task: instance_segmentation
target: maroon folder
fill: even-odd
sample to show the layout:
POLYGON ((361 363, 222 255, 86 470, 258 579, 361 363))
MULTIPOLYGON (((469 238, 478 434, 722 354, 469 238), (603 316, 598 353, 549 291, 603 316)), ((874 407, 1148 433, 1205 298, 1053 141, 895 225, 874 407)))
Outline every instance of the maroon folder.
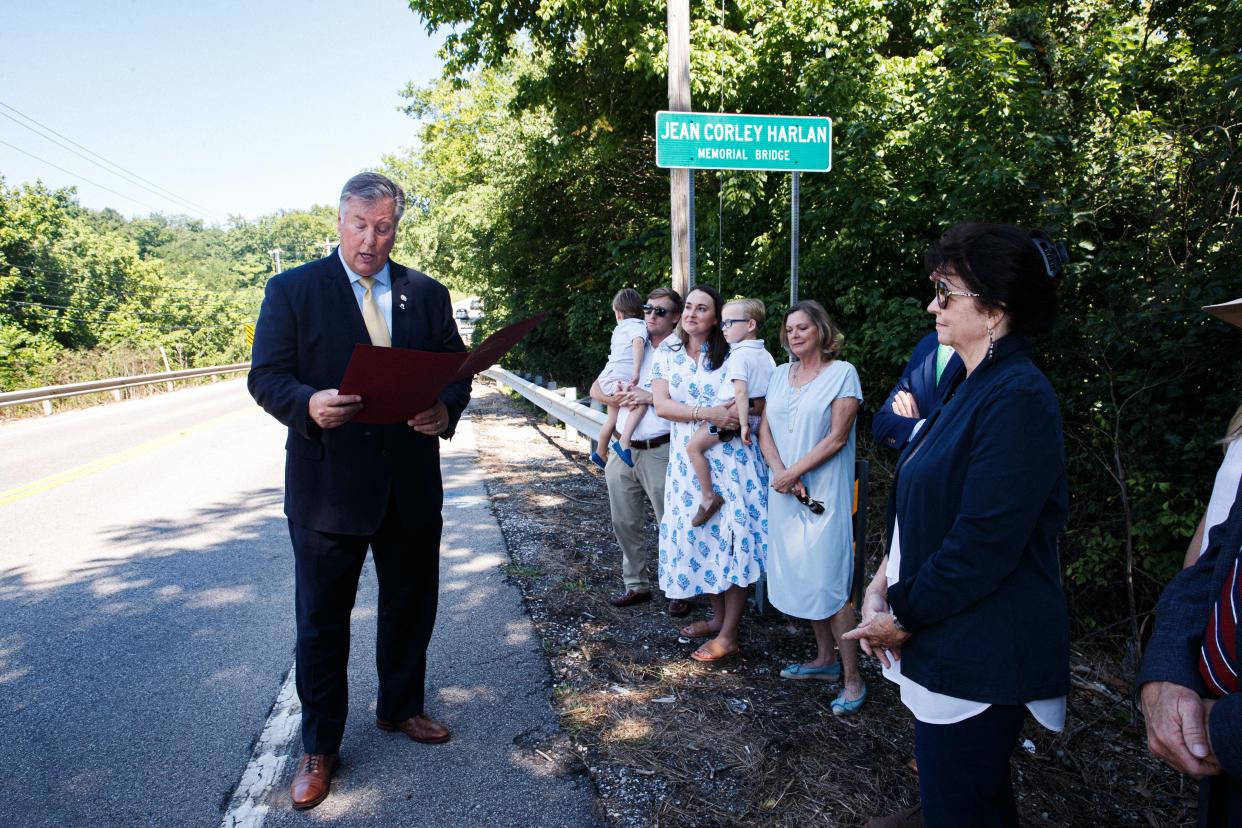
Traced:
POLYGON ((383 424, 405 422, 432 406, 443 389, 457 381, 467 379, 497 363, 503 355, 544 319, 542 313, 496 331, 472 352, 427 352, 410 349, 357 344, 340 385, 339 394, 355 394, 362 397, 363 408, 352 420, 360 423, 383 424))

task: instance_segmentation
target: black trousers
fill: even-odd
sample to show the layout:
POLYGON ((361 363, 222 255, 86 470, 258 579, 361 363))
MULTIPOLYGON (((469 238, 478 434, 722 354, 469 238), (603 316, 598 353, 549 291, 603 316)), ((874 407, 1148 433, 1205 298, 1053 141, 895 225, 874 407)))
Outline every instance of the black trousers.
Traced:
POLYGON ((360 536, 318 532, 289 521, 296 571, 296 686, 302 709, 302 742, 306 753, 336 753, 341 745, 348 708, 347 668, 350 642, 350 618, 366 553, 371 548, 379 589, 376 652, 376 664, 379 682, 377 718, 398 722, 423 712, 427 647, 434 627, 438 597, 439 548, 442 523, 439 513, 423 521, 416 531, 403 526, 391 501, 382 525, 373 536, 360 536))
POLYGON ((915 722, 915 747, 924 825, 928 828, 1015 828, 1019 824, 1011 782, 1010 757, 1027 714, 1025 705, 994 705, 981 713, 961 722, 945 725, 915 722))

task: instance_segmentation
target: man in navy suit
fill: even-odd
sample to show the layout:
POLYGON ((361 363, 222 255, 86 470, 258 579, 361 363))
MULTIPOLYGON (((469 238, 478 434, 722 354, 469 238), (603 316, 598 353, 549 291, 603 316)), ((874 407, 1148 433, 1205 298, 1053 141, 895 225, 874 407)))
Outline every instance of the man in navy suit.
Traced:
POLYGON ((1239 552, 1242 547, 1242 488, 1227 519, 1210 531, 1208 547, 1195 565, 1182 571, 1167 585, 1157 607, 1154 631, 1145 654, 1138 679, 1150 750, 1175 769, 1201 779, 1199 824, 1205 826, 1242 826, 1242 693, 1237 689, 1242 626, 1237 623, 1238 604, 1239 552), (1208 641, 1209 618, 1218 623, 1208 641), (1207 665, 1216 660, 1215 676, 1207 665))
MULTIPOLYGON (((1242 490, 1240 486, 1227 519, 1210 530, 1208 546, 1195 564, 1183 570, 1166 586, 1157 606, 1153 633, 1143 658, 1137 682, 1145 718, 1149 749, 1174 769, 1201 779, 1198 825, 1242 828, 1242 626, 1239 622, 1242 611, 1242 490)), ((1229 323, 1242 328, 1242 299, 1203 308, 1229 323)))
POLYGON ((428 276, 388 260, 406 201, 401 188, 384 176, 367 172, 351 178, 342 190, 338 215, 339 248, 328 256, 270 279, 256 326, 248 388, 263 409, 287 426, 285 508, 294 552, 296 583, 296 684, 302 708, 303 756, 290 790, 294 808, 313 808, 327 796, 345 726, 350 618, 362 566, 370 547, 379 588, 376 658, 378 677, 377 726, 430 744, 449 740, 449 729, 424 715, 426 652, 436 615, 442 499, 438 439, 450 437, 471 393, 469 380, 449 386, 432 407, 405 423, 378 425, 351 422, 367 401, 337 391, 356 343, 446 352, 466 350, 454 323, 448 290, 428 276))
POLYGON ((950 348, 939 344, 937 334, 933 331, 925 336, 916 346, 899 380, 873 418, 872 434, 878 444, 898 451, 902 450, 910 438, 917 423, 930 416, 939 405, 948 389, 952 387, 964 370, 961 358, 950 348))

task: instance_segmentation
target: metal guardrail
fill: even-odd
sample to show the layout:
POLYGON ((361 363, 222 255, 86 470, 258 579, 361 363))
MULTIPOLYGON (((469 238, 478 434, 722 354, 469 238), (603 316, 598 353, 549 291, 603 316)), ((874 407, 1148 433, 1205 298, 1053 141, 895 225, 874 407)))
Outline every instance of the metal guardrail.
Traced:
POLYGON ((494 366, 481 374, 517 392, 555 418, 565 423, 568 428, 590 439, 595 439, 607 418, 604 412, 595 410, 566 398, 556 391, 544 388, 498 366, 494 366))
POLYGON ((221 366, 213 366, 129 377, 105 379, 57 386, 51 386, 0 393, 0 408, 17 404, 36 403, 45 403, 45 411, 51 400, 91 393, 117 391, 126 388, 193 378, 246 371, 251 367, 249 362, 221 366))

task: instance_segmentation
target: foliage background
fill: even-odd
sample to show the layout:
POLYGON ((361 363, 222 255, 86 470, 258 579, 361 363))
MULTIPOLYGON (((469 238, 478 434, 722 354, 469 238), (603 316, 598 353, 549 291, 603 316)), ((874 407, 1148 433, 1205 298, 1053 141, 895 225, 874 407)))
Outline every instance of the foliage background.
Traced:
POLYGON ((328 206, 267 216, 252 222, 237 218, 224 227, 209 227, 185 217, 154 215, 129 221, 114 210, 92 211, 78 205, 71 189, 51 191, 38 183, 9 188, 0 177, 0 369, 0 391, 165 370, 161 347, 174 369, 241 362, 249 358, 243 326, 255 319, 265 283, 275 269, 269 251, 280 247, 286 267, 321 256, 335 234, 335 211, 328 206))
MULTIPOLYGON (((1239 150, 1242 6, 1237 2, 1135 3, 1098 0, 1029 3, 880 0, 691 2, 691 87, 697 110, 832 116, 835 129, 833 172, 802 177, 800 295, 821 300, 848 334, 844 357, 858 366, 871 405, 883 399, 914 343, 930 326, 921 253, 947 226, 971 218, 1045 227, 1072 249, 1057 330, 1038 346, 1038 361, 1061 394, 1074 505, 1062 552, 1080 642, 1120 633, 1132 652, 1139 625, 1179 563, 1221 456, 1214 444, 1242 396, 1237 367, 1242 335, 1198 308, 1239 296, 1239 150)), ((666 4, 649 0, 540 0, 514 5, 475 0, 409 0, 431 29, 448 29, 446 77, 428 88, 407 88, 408 112, 421 121, 420 149, 385 161, 422 201, 402 231, 412 256, 434 274, 484 293, 492 320, 552 312, 518 357, 523 366, 582 388, 606 356, 610 295, 623 286, 647 289, 668 281, 667 175, 654 167, 654 113, 666 103, 666 4)), ((789 178, 778 173, 697 173, 698 276, 730 295, 758 296, 776 317, 788 302, 789 178)), ((866 444, 880 504, 892 456, 866 444)), ((778 351, 775 322, 767 327, 768 348, 778 351)))
MULTIPOLYGON (((1242 118, 1242 0, 997 2, 993 0, 730 0, 691 3, 692 91, 696 110, 831 115, 835 126, 834 170, 802 177, 800 295, 822 301, 848 334, 844 356, 858 367, 870 405, 882 400, 915 342, 930 326, 921 251, 952 223, 977 218, 1044 227, 1071 247, 1058 329, 1038 345, 1038 360, 1060 393, 1065 418, 1073 509, 1062 552, 1079 640, 1133 645, 1161 586, 1175 570, 1210 490, 1224 425, 1242 397, 1238 366, 1242 334, 1197 309, 1240 295, 1238 128, 1242 118)), ((395 255, 463 290, 485 296, 488 325, 544 310, 551 316, 514 357, 521 366, 583 388, 603 364, 610 328, 609 299, 619 287, 650 288, 668 281, 668 177, 654 166, 654 112, 666 106, 666 7, 655 0, 408 0, 430 29, 447 31, 445 75, 437 84, 403 91, 418 144, 378 164, 405 184, 411 201, 395 255)), ((316 207, 211 227, 180 216, 134 219, 79 207, 72 191, 0 182, 0 390, 159 369, 160 346, 178 367, 244 360, 243 324, 254 319, 276 247, 288 267, 321 255, 334 238, 333 206, 316 207)), ((777 319, 788 297, 790 195, 787 175, 706 171, 696 175, 697 271, 727 295, 759 296, 777 319)), ((866 412, 858 430, 872 466, 872 503, 881 505, 893 456, 869 444, 866 412)), ((777 353, 776 322, 769 323, 768 347, 777 353)))

